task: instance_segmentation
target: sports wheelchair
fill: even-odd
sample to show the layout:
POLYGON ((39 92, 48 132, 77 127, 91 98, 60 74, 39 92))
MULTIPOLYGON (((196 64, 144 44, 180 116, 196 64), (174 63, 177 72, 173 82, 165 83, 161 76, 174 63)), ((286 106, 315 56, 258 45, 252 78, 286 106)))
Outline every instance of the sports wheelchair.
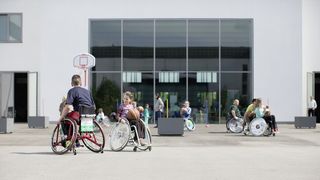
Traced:
POLYGON ((272 130, 269 124, 270 123, 267 123, 265 119, 261 118, 255 118, 250 122, 249 127, 249 132, 245 130, 244 131, 244 135, 248 135, 249 133, 253 135, 254 136, 259 136, 263 135, 266 136, 270 136, 272 134, 272 130))
POLYGON ((80 145, 78 141, 82 140, 83 144, 90 150, 97 153, 101 152, 102 154, 105 144, 105 138, 104 133, 100 125, 95 119, 94 109, 86 107, 80 107, 79 112, 74 111, 70 113, 54 128, 51 140, 51 148, 53 152, 60 155, 72 150, 75 156, 77 154, 76 149, 76 145, 80 145))
POLYGON ((186 119, 184 119, 185 123, 184 121, 185 127, 188 131, 194 131, 195 129, 195 122, 190 118, 186 119))
POLYGON ((227 129, 231 131, 229 132, 236 133, 241 133, 244 129, 244 124, 245 124, 243 119, 242 118, 238 118, 238 119, 233 118, 229 120, 228 119, 227 125, 227 129))
POLYGON ((139 138, 140 140, 141 136, 140 138, 138 134, 137 128, 134 124, 130 125, 130 123, 127 119, 123 118, 121 118, 112 128, 110 135, 110 146, 111 150, 116 151, 120 151, 124 149, 128 144, 134 146, 133 151, 137 152, 137 149, 144 151, 148 150, 151 151, 152 147, 152 140, 151 133, 148 127, 148 126, 145 125, 143 120, 142 119, 136 120, 133 121, 139 121, 135 123, 141 123, 139 124, 143 125, 144 131, 144 135, 143 142, 146 144, 140 144, 139 138))

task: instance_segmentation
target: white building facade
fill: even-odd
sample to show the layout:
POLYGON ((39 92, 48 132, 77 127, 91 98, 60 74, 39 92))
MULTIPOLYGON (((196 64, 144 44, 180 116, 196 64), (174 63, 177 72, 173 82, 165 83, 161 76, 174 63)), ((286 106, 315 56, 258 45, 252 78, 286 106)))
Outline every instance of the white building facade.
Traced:
MULTIPOLYGON (((307 96, 314 95, 307 82, 307 72, 320 72, 320 56, 318 52, 320 48, 320 2, 316 0, 206 0, 192 1, 173 0, 153 1, 142 0, 134 1, 125 0, 115 1, 104 1, 100 0, 94 1, 73 0, 65 1, 46 1, 34 0, 30 1, 14 0, 0 0, 0 15, 21 14, 22 18, 21 25, 22 29, 21 42, 0 42, 0 73, 27 73, 28 91, 27 116, 34 115, 49 116, 50 121, 55 121, 59 116, 58 107, 61 100, 71 86, 70 81, 72 75, 83 72, 73 67, 73 57, 84 52, 91 53, 92 35, 92 21, 99 20, 117 20, 121 22, 133 20, 150 20, 156 24, 157 20, 182 20, 188 23, 192 20, 217 20, 218 24, 225 20, 250 20, 252 25, 251 38, 249 43, 251 47, 250 56, 249 91, 246 101, 254 97, 261 97, 265 103, 269 104, 278 121, 285 122, 293 122, 295 116, 306 115, 307 96)), ((3 80, 1 84, 2 89, 1 108, 2 113, 8 108, 7 97, 5 87, 7 82, 3 80)), ((221 109, 217 114, 219 123, 224 115, 221 109)), ((187 93, 182 99, 191 99, 191 93, 187 93)), ((119 91, 126 90, 125 86, 121 85, 119 91)), ((157 93, 157 89, 153 88, 151 94, 157 93)), ((222 97, 223 92, 219 90, 218 97, 222 97)), ((217 100, 221 105, 223 97, 217 100)), ((11 102, 12 106, 18 102, 11 102)), ((119 73, 124 73, 122 68, 119 73)), ((3 74, 3 79, 7 79, 3 74)), ((187 88, 191 88, 191 84, 187 88)))

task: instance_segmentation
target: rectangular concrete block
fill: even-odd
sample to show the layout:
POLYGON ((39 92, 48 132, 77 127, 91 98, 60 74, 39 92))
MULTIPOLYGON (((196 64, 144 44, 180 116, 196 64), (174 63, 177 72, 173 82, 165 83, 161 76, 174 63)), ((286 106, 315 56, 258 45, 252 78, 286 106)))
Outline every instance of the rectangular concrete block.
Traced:
POLYGON ((158 121, 158 134, 161 135, 183 135, 184 131, 184 120, 181 118, 159 118, 158 121))
POLYGON ((295 128, 316 128, 316 118, 315 116, 311 117, 302 116, 299 116, 295 117, 295 128))
POLYGON ((13 132, 14 120, 13 118, 1 117, 0 120, 0 132, 3 133, 11 133, 13 132))
POLYGON ((47 116, 29 116, 28 119, 28 127, 31 128, 48 128, 49 122, 49 117, 47 116))

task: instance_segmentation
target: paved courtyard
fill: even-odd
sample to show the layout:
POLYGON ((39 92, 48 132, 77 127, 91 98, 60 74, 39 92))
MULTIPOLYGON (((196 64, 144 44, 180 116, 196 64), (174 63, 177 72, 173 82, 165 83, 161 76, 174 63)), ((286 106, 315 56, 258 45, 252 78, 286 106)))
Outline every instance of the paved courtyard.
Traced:
POLYGON ((107 145, 103 154, 99 153, 93 153, 85 148, 79 148, 76 156, 71 153, 63 155, 55 155, 50 148, 50 137, 54 125, 50 124, 49 128, 43 129, 29 129, 26 124, 15 124, 15 131, 11 134, 0 134, 0 180, 6 180, 21 179, 25 180, 46 179, 97 179, 120 180, 128 179, 147 180, 190 180, 200 179, 217 180, 241 179, 248 180, 274 180, 278 179, 285 180, 320 180, 320 134, 319 123, 317 129, 295 129, 292 124, 279 124, 280 133, 273 137, 259 137, 245 136, 241 134, 226 134, 224 125, 211 125, 207 127, 199 124, 194 132, 185 132, 184 136, 157 136, 157 129, 151 128, 153 137, 153 148, 151 152, 133 152, 130 146, 119 152, 112 152, 107 145))

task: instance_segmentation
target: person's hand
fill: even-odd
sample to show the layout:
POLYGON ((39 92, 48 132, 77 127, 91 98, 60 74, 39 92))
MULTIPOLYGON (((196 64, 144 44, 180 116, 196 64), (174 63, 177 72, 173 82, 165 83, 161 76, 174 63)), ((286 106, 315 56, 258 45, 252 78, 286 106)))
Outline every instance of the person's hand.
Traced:
POLYGON ((234 119, 238 120, 239 118, 238 117, 234 117, 234 119))

